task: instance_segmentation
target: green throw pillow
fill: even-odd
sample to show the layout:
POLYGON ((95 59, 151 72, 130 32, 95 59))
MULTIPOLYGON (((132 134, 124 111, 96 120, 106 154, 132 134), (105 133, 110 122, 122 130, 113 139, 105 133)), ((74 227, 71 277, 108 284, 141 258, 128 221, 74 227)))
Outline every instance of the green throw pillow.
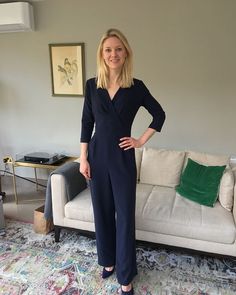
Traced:
POLYGON ((222 166, 205 166, 198 163, 189 158, 185 169, 181 176, 180 183, 176 188, 176 191, 182 196, 186 198, 196 202, 202 205, 207 205, 205 206, 213 207, 215 203, 218 196, 218 190, 221 178, 226 167, 226 165, 222 166))

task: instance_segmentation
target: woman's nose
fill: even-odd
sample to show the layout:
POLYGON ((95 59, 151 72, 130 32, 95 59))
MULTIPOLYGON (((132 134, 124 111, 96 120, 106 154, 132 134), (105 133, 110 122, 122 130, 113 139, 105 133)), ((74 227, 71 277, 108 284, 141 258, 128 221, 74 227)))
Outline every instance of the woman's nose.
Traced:
POLYGON ((112 50, 111 54, 112 56, 116 56, 117 54, 116 50, 112 50))

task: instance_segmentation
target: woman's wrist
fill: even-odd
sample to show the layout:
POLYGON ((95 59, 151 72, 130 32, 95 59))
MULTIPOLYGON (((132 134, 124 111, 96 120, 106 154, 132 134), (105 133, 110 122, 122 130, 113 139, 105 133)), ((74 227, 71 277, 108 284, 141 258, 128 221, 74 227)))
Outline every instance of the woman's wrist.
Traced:
POLYGON ((144 133, 138 140, 141 146, 143 146, 152 136, 152 135, 157 131, 151 128, 148 128, 144 133))
POLYGON ((88 147, 88 143, 81 143, 80 159, 82 161, 87 161, 88 147))
POLYGON ((141 136, 138 140, 139 146, 140 147, 141 147, 146 143, 145 139, 141 136))
POLYGON ((85 156, 86 155, 81 155, 80 157, 80 161, 87 161, 87 155, 85 156))

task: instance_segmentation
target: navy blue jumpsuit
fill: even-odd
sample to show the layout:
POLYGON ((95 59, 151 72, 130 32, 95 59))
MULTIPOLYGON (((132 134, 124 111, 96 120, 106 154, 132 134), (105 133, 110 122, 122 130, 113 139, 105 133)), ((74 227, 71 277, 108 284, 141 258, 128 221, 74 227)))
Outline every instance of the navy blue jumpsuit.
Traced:
POLYGON ((135 211, 136 189, 136 175, 135 152, 133 148, 125 151, 119 147, 120 138, 125 137, 130 137, 132 124, 138 110, 142 105, 152 115, 153 119, 149 127, 154 129, 160 132, 165 119, 165 113, 160 105, 152 96, 142 81, 134 79, 134 84, 129 88, 119 88, 112 101, 107 90, 97 87, 95 77, 86 82, 85 98, 82 117, 81 142, 88 143, 88 160, 91 170, 91 179, 90 183, 95 223, 96 238, 98 257, 98 263, 103 266, 111 266, 116 265, 116 269, 118 282, 122 285, 128 285, 137 273, 135 241, 135 211), (95 131, 92 137, 94 126, 95 124, 95 131))

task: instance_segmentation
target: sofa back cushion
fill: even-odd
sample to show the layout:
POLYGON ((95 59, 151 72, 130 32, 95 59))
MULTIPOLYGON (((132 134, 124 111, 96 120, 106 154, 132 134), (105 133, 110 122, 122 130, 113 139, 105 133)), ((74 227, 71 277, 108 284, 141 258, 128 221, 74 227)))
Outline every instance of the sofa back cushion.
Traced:
POLYGON ((184 161, 185 153, 184 151, 174 151, 170 150, 160 149, 146 148, 146 146, 143 150, 140 173, 140 182, 153 185, 157 185, 170 187, 174 187, 179 184, 180 177, 184 161))
POLYGON ((231 211, 233 207, 234 189, 234 184, 235 184, 233 172, 231 169, 232 168, 227 168, 224 173, 221 180, 219 191, 219 201, 220 203, 226 210, 231 211))
POLYGON ((212 166, 221 166, 225 165, 228 166, 230 158, 227 156, 221 155, 217 155, 205 153, 203 153, 192 151, 188 151, 187 153, 186 151, 185 166, 186 166, 188 159, 189 158, 193 159, 192 160, 197 162, 203 165, 212 166))

